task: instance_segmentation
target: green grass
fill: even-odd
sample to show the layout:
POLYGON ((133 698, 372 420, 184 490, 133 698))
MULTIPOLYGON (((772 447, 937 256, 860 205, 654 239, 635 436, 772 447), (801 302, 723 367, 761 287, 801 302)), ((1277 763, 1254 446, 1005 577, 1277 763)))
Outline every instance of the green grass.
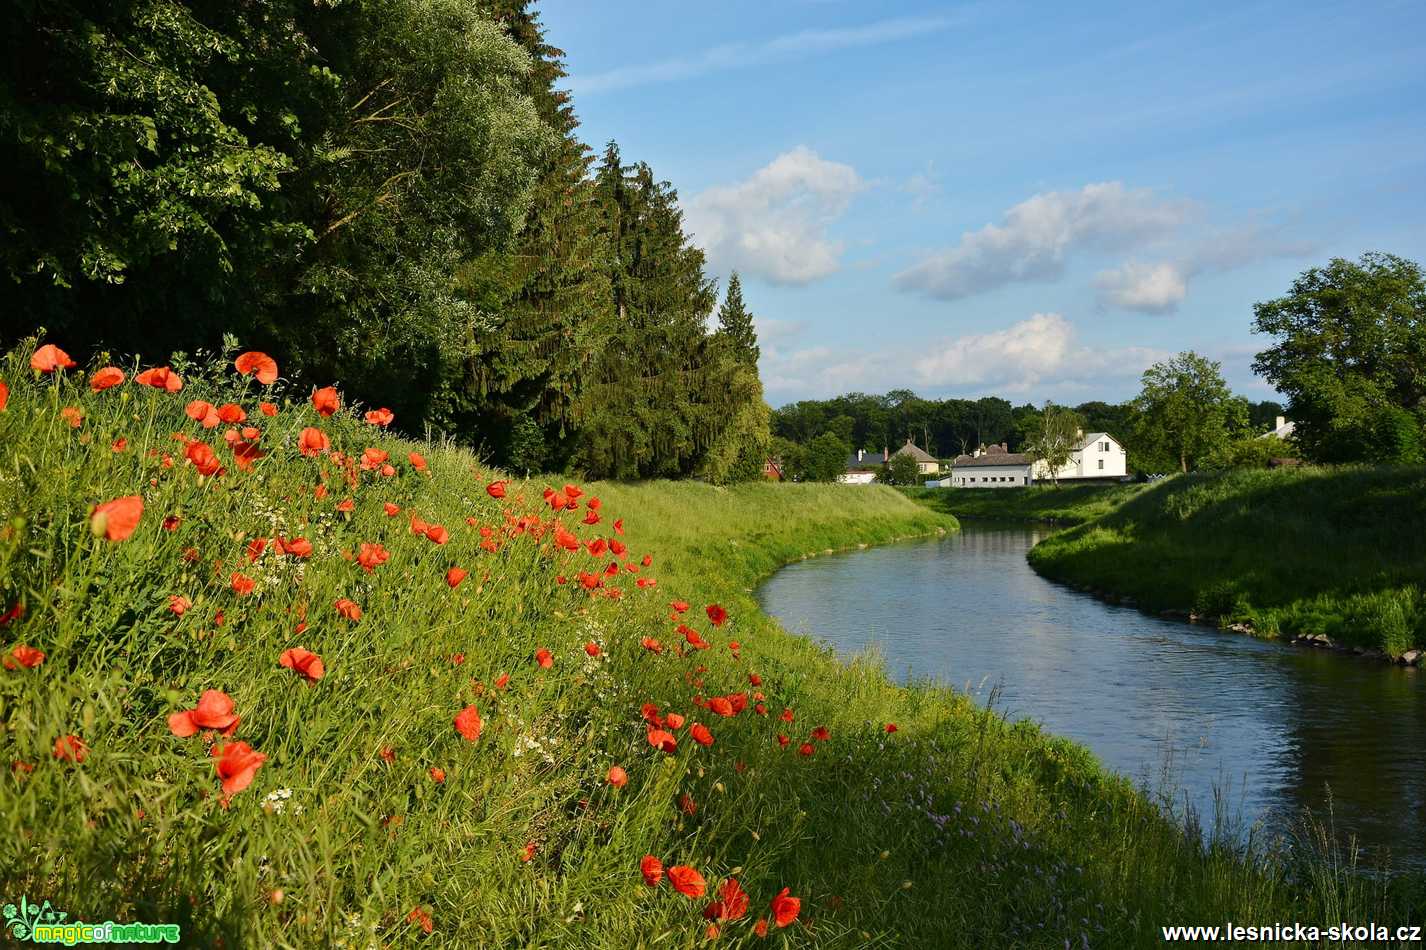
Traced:
POLYGON ((545 482, 513 483, 502 502, 484 490, 499 475, 457 448, 404 443, 344 414, 320 420, 304 398, 281 398, 217 371, 187 370, 178 396, 132 385, 92 394, 78 375, 35 379, 25 351, 0 363, 13 394, 0 419, 0 598, 26 609, 3 629, 3 650, 24 642, 47 653, 37 668, 0 671, 0 760, 15 764, 0 776, 0 898, 48 902, 74 919, 180 923, 186 946, 692 947, 706 942, 706 902, 642 884, 637 865, 645 853, 699 869, 713 887, 734 876, 752 898, 748 917, 726 924, 718 942, 732 946, 1157 946, 1159 925, 1274 920, 1403 921, 1426 897, 1418 880, 1364 876, 1334 847, 1308 839, 1289 852, 1200 844, 1081 747, 998 717, 949 689, 893 684, 873 656, 848 663, 761 615, 750 591, 762 575, 801 555, 956 527, 889 489, 830 486, 585 485, 602 503, 598 525, 581 524, 587 508, 555 514, 540 499, 545 482), (242 718, 235 737, 268 756, 252 784, 225 805, 203 737, 173 737, 166 717, 194 705, 204 688, 227 691, 242 718), (217 430, 205 432, 181 410, 188 398, 244 405, 268 455, 240 472, 217 430), (297 453, 297 433, 319 425, 348 457, 375 446, 391 453, 391 476, 297 453), (94 504, 139 492, 144 518, 127 541, 94 537, 87 512, 94 504), (688 715, 673 755, 649 747, 639 708, 647 702, 688 715), (752 927, 784 886, 803 901, 798 921, 759 940, 752 927), (173 432, 212 443, 230 471, 205 480, 186 462, 173 432), (694 700, 734 692, 763 693, 768 715, 717 716, 694 700), (628 543, 626 558, 566 551, 553 544, 555 521, 587 542, 599 536, 628 543), (299 645, 322 654, 327 676, 311 686, 277 663, 282 650, 299 645), (252 539, 305 536, 315 549, 305 562, 267 549, 249 561, 252 539), (680 655, 671 600, 711 647, 680 655), (391 559, 368 573, 346 557, 362 542, 384 544, 391 559), (478 742, 457 735, 452 717, 473 702, 485 722, 478 742), (578 576, 612 563, 634 564, 589 594, 578 576), (55 759, 54 740, 73 734, 89 749, 82 763, 55 759), (450 530, 444 546, 410 531, 411 515, 450 530), (356 623, 333 610, 338 597, 363 605, 356 623), (622 790, 603 780, 614 763, 630 774, 622 790), (713 627, 702 607, 726 606, 729 623, 713 627), (691 740, 692 721, 711 727, 713 746, 691 740), (229 584, 235 570, 256 581, 246 596, 229 584), (260 397, 282 404, 273 419, 255 413, 260 397), (471 571, 457 589, 444 581, 452 565, 471 571), (413 448, 430 460, 426 475, 405 460, 413 448), (175 594, 193 601, 180 617, 168 609, 175 594), (76 429, 60 415, 70 405, 84 414, 76 429), (646 636, 663 641, 662 655, 640 646, 646 636))
POLYGON ((1107 484, 1067 485, 1057 486, 1036 486, 994 489, 955 488, 939 489, 919 487, 902 489, 907 496, 933 510, 951 514, 958 518, 1042 522, 1066 525, 1077 525, 1107 513, 1144 490, 1148 486, 1141 484, 1107 484))
POLYGON ((1144 608, 1193 610, 1228 623, 1246 623, 1265 636, 1325 633, 1337 642, 1397 655, 1410 648, 1426 646, 1426 468, 1306 468, 1253 470, 1174 477, 1126 500, 1098 519, 1052 536, 1030 551, 1030 564, 1049 577, 1134 598, 1144 608))

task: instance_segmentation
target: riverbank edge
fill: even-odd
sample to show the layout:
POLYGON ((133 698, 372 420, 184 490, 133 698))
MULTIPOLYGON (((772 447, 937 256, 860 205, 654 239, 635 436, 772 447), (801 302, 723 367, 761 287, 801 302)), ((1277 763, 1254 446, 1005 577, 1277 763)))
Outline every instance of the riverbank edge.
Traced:
MULTIPOLYGON (((1069 530, 1093 524, 1111 515, 1150 486, 1064 486, 1057 488, 985 490, 975 496, 952 494, 956 489, 902 489, 909 499, 928 508, 963 520, 986 523, 1035 524, 1058 529, 1053 537, 1069 530), (1052 493, 1075 492, 1068 500, 1072 508, 1087 501, 1111 506, 1097 515, 1084 512, 1047 517, 1025 512, 1027 499, 1055 498, 1052 493), (975 502, 983 510, 973 513, 951 512, 953 502, 975 502)), ((1291 630, 1279 633, 1260 629, 1249 620, 1227 613, 1218 613, 1182 605, 1144 605, 1131 593, 1081 581, 1067 571, 1055 571, 1045 554, 1048 537, 1037 543, 1027 554, 1027 563, 1044 579, 1112 605, 1135 608, 1146 615, 1193 625, 1211 624, 1217 629, 1310 649, 1317 649, 1407 668, 1426 668, 1426 649, 1415 647, 1394 656, 1385 650, 1334 641, 1327 633, 1291 630)))

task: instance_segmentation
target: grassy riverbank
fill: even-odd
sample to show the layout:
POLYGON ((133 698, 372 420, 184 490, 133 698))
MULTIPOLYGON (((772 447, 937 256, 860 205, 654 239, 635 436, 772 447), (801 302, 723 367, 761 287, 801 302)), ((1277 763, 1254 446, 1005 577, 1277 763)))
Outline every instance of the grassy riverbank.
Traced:
POLYGON ((956 527, 889 489, 827 486, 586 485, 578 498, 555 482, 557 511, 541 497, 545 482, 509 483, 457 448, 403 442, 345 412, 322 418, 307 398, 194 370, 178 395, 130 383, 94 392, 79 375, 35 378, 23 352, 0 365, 11 398, 0 416, 0 591, 6 666, 0 684, 0 898, 50 903, 72 919, 179 923, 191 945, 696 946, 711 938, 704 912, 729 878, 750 898, 746 910, 732 893, 717 940, 735 946, 1158 946, 1160 925, 1275 920, 1404 920, 1420 883, 1364 878, 1309 844, 1281 860, 1198 844, 1078 746, 1002 720, 949 689, 895 686, 873 659, 846 664, 759 613, 751 588, 777 565, 807 554, 956 527), (709 893, 694 900, 639 876, 643 854, 700 871, 709 893), (223 690, 241 720, 200 710, 196 726, 233 727, 232 737, 179 736, 203 690, 223 690), (232 443, 183 413, 187 400, 242 407, 232 443), (802 902, 796 920, 760 939, 754 928, 783 888, 802 902), (135 527, 129 503, 95 521, 91 506, 136 494, 144 503, 135 527), (677 744, 667 752, 650 746, 647 717, 659 717, 677 744), (321 655, 324 675, 291 654, 298 646, 321 655), (622 788, 607 780, 615 764, 628 774, 622 788))
POLYGON ((1076 525, 1108 513, 1147 488, 1145 484, 1096 484, 1088 485, 1038 486, 998 489, 936 489, 917 487, 903 489, 907 496, 933 510, 950 514, 958 518, 1043 522, 1065 525, 1076 525))
POLYGON ((1174 477, 1126 500, 1096 520, 1048 538, 1031 551, 1030 563, 1051 578, 1132 597, 1142 606, 1154 609, 1185 609, 1220 618, 1223 623, 1246 623, 1265 635, 1327 634, 1333 641, 1397 655, 1410 648, 1426 646, 1426 468, 1385 468, 1252 470, 1174 477))

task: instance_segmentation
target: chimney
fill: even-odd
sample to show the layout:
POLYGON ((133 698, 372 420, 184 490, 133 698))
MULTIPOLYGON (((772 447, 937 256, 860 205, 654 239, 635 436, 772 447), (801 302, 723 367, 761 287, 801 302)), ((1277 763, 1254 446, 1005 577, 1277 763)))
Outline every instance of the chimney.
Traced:
POLYGON ((999 444, 1003 452, 1008 452, 1008 442, 1003 442, 999 444))
POLYGON ((888 448, 884 445, 882 459, 883 465, 888 461, 890 456, 888 448))
POLYGON ((858 463, 862 462, 864 460, 865 450, 860 448, 856 450, 856 459, 858 463))
POLYGON ((1286 419, 1283 415, 1278 415, 1275 419, 1275 429, 1281 429, 1286 423, 1286 419))

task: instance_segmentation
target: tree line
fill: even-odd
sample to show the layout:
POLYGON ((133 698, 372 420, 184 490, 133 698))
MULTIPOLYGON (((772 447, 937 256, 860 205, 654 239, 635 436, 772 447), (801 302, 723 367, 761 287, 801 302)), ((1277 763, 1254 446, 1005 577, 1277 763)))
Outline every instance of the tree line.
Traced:
POLYGON ((225 334, 273 354, 297 380, 340 384, 353 399, 394 409, 399 429, 451 435, 517 470, 574 468, 596 477, 704 476, 720 481, 760 475, 769 433, 750 318, 733 281, 716 330, 708 329, 719 295, 684 230, 675 189, 611 143, 598 158, 581 140, 559 50, 550 45, 529 0, 361 0, 315 4, 301 0, 69 0, 10 4, 0 77, 0 228, 0 269, 7 284, 0 334, 9 344, 42 328, 72 352, 130 354, 151 362, 218 348, 225 334))
POLYGON ((1354 262, 1340 258, 1304 272, 1283 297, 1255 304, 1253 330, 1272 339, 1253 364, 1255 371, 1287 397, 1287 404, 1235 396, 1222 376, 1220 364, 1188 350, 1145 370, 1137 397, 1120 403, 1093 401, 1071 406, 1021 404, 993 396, 976 399, 925 399, 906 389, 875 396, 861 393, 791 403, 773 412, 774 451, 790 460, 787 469, 812 481, 836 477, 834 460, 860 448, 894 450, 909 438, 943 460, 1000 442, 1012 451, 1060 461, 1079 433, 1108 432, 1125 445, 1131 472, 1152 473, 1265 465, 1275 458, 1298 458, 1321 463, 1419 464, 1426 461, 1426 279, 1418 263, 1375 251, 1354 262), (1295 427, 1290 439, 1262 439, 1280 415, 1290 417, 1295 427))

